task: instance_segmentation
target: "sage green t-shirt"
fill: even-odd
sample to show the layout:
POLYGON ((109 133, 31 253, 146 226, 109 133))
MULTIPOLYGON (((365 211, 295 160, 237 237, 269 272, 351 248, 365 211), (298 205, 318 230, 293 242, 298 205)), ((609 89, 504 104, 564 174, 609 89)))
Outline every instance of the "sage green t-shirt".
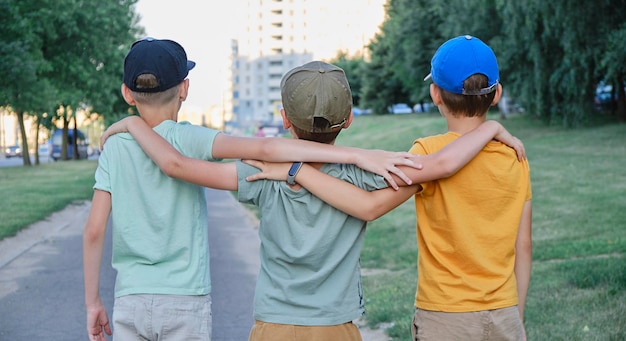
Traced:
MULTIPOLYGON (((316 326, 321 325, 335 325, 351 321, 364 315, 364 304, 361 283, 359 258, 365 232, 366 222, 346 214, 326 204, 303 188, 297 191, 293 190, 284 182, 264 180, 249 182, 244 178, 259 171, 255 168, 237 161, 239 201, 257 205, 261 212, 261 220, 259 229, 261 266, 257 282, 254 301, 254 319, 272 323, 316 326)), ((354 184, 366 190, 371 190, 388 187, 382 177, 365 171, 353 165, 325 164, 321 171, 354 184)))
MULTIPOLYGON (((130 134, 123 133, 112 136, 108 139, 100 156, 95 176, 96 182, 93 188, 111 193, 112 203, 112 265, 117 271, 115 297, 133 294, 205 295, 210 293, 207 206, 203 187, 169 177, 162 172, 144 152, 130 134)), ((165 121, 153 129, 184 155, 205 160, 212 160, 212 144, 218 131, 188 124, 165 121)))

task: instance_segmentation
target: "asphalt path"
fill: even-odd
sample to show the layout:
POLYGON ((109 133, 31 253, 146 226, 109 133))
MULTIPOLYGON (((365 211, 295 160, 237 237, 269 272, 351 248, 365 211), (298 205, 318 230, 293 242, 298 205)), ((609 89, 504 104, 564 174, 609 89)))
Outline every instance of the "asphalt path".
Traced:
MULTIPOLYGON (((82 262, 82 230, 88 214, 90 202, 73 205, 30 227, 16 236, 0 241, 0 341, 40 340, 88 340, 86 335, 82 262)), ((253 323, 252 305, 255 282, 258 271, 258 250, 259 244, 255 218, 247 212, 228 191, 207 190, 208 209, 210 213, 209 222, 212 285, 213 337, 214 341, 247 340, 249 331, 253 323)), ((110 229, 109 225, 101 276, 101 296, 110 318, 112 310, 115 272, 110 266, 111 248, 110 229)))
MULTIPOLYGON (((42 221, 32 225, 15 236, 0 241, 0 341, 45 340, 63 341, 88 340, 86 335, 82 259, 82 233, 90 208, 90 201, 74 204, 42 221)), ((253 298, 256 279, 259 268, 259 257, 258 220, 236 200, 230 192, 206 189, 209 215, 208 223, 211 264, 213 331, 213 341, 246 341, 253 322, 253 298)), ((111 319, 115 273, 110 264, 111 254, 111 226, 108 226, 101 275, 101 297, 111 319)), ((381 329, 372 330, 361 326, 363 341, 383 341, 389 339, 381 329)))

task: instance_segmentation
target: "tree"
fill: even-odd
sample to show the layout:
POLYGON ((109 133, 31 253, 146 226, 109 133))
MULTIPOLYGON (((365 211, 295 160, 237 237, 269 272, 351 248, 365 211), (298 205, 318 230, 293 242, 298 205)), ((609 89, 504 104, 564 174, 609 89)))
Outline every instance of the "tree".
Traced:
POLYGON ((437 47, 454 36, 468 34, 478 37, 493 48, 498 57, 502 85, 528 110, 548 124, 558 124, 570 127, 580 126, 597 112, 592 108, 596 85, 601 80, 612 84, 618 98, 616 110, 620 119, 626 119, 624 85, 626 50, 626 31, 623 14, 626 9, 626 0, 606 0, 575 2, 563 1, 445 0, 430 1, 420 0, 389 0, 386 6, 388 16, 371 46, 371 62, 367 64, 363 84, 363 100, 382 108, 387 104, 399 101, 415 103, 428 96, 427 89, 422 80, 430 68, 429 62, 437 47))
POLYGON ((364 57, 359 55, 351 57, 344 52, 340 52, 330 63, 331 63, 343 69, 349 82, 352 94, 354 106, 360 106, 360 95, 362 84, 362 79, 361 70, 364 66, 365 62, 364 57))

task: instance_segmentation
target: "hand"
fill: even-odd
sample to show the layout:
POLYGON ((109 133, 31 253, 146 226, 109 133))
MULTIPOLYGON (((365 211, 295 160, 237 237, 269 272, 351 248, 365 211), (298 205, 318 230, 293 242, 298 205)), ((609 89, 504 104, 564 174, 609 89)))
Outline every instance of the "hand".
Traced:
POLYGON ((128 125, 131 120, 142 119, 138 116, 128 116, 114 123, 107 128, 102 135, 100 139, 100 151, 102 151, 107 138, 115 134, 124 132, 128 132, 128 125))
POLYGON ((105 333, 108 335, 112 335, 112 333, 106 311, 102 305, 98 305, 97 307, 87 308, 87 330, 90 341, 106 341, 105 333))
POLYGON ((260 172, 250 176, 245 179, 248 181, 254 181, 263 179, 285 181, 287 180, 289 170, 292 164, 293 163, 277 163, 254 160, 241 160, 245 163, 259 169, 260 172))
POLYGON ((359 154, 359 158, 356 164, 358 167, 376 174, 383 176, 390 186, 397 190, 399 188, 391 174, 395 174, 408 185, 412 184, 411 180, 406 174, 396 167, 400 165, 412 167, 418 169, 422 169, 422 165, 419 161, 417 156, 408 152, 393 152, 381 150, 363 150, 363 152, 359 154))
POLYGON ((519 161, 526 159, 526 154, 524 146, 522 142, 517 138, 513 136, 501 125, 498 134, 493 138, 507 145, 515 150, 519 161))

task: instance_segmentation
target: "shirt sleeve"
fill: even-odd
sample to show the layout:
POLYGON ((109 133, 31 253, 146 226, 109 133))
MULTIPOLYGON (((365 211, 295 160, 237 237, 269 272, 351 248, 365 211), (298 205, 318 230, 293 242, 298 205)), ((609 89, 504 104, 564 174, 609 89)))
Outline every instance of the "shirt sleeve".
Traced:
POLYGON ((108 156, 107 149, 103 149, 98 159, 98 165, 94 175, 95 179, 95 183, 93 189, 105 191, 111 193, 111 185, 109 176, 108 163, 108 156))
POLYGON ((187 122, 179 122, 174 141, 176 141, 176 148, 183 154, 189 157, 205 160, 215 161, 219 161, 222 159, 213 158, 212 153, 212 149, 215 138, 221 132, 217 130, 196 125, 191 124, 187 122))

